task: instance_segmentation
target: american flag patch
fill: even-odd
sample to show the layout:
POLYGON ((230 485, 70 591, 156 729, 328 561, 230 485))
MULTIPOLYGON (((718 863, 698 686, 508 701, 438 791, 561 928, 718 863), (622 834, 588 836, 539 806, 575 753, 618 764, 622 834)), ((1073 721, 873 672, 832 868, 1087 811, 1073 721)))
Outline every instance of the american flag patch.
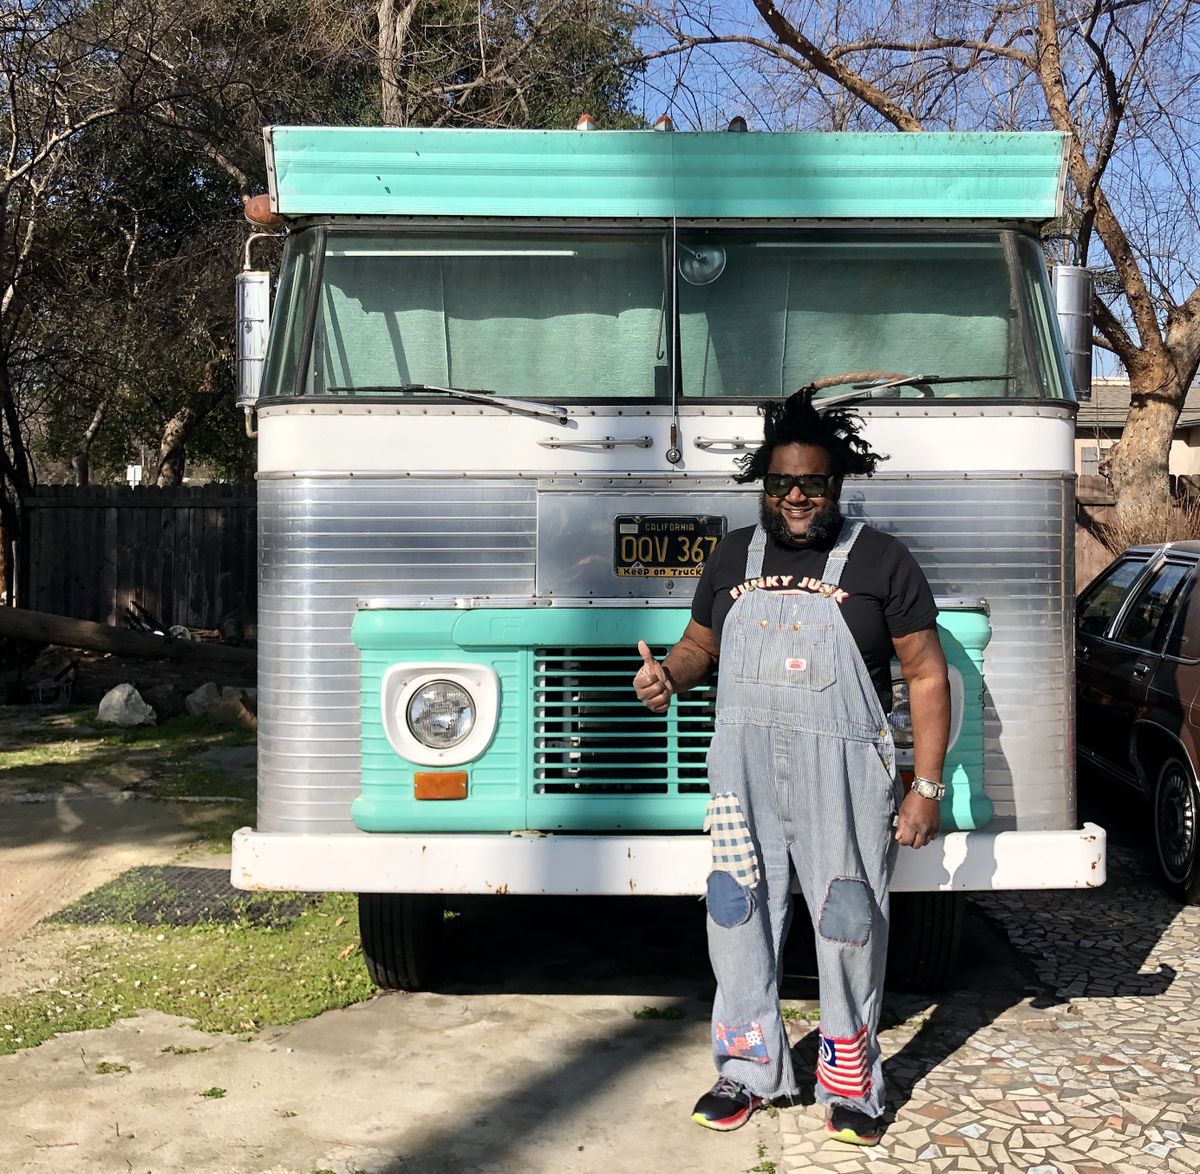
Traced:
POLYGON ((735 793, 726 793, 711 797, 707 806, 703 830, 710 834, 712 854, 712 871, 728 872, 739 884, 752 888, 757 886, 759 879, 758 861, 748 824, 735 793))
POLYGON ((715 1030, 715 1035, 718 1053, 733 1058, 745 1059, 757 1063, 770 1063, 761 1026, 757 1021, 735 1027, 730 1027, 718 1021, 715 1030))
POLYGON ((819 1053, 817 1065, 817 1078, 819 1083, 830 1092, 850 1098, 859 1099, 866 1096, 871 1086, 867 1062, 867 1047, 868 1031, 865 1025, 853 1037, 841 1039, 819 1033, 819 1053))

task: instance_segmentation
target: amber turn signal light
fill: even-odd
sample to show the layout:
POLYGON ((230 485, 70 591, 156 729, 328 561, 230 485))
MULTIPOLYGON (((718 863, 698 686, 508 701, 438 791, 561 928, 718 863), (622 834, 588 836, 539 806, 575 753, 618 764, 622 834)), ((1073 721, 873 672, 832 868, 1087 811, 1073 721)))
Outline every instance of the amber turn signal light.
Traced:
POLYGON ((417 800, 458 800, 467 798, 467 771, 454 771, 452 772, 414 772, 414 795, 417 800))

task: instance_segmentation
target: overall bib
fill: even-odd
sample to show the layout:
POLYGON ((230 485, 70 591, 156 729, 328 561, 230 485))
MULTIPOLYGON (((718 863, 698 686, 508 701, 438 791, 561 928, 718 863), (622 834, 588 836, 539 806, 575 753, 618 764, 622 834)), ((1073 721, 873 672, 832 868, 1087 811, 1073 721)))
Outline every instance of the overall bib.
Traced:
MULTIPOLYGON (((841 1103, 878 1117, 884 1110, 882 1068, 876 1035, 887 951, 888 887, 896 846, 892 833, 900 794, 891 731, 872 680, 839 607, 840 579, 862 523, 845 521, 819 583, 807 579, 799 591, 747 590, 736 599, 724 624, 719 663, 715 730, 708 757, 710 796, 706 826, 712 836, 713 862, 707 888, 709 950, 717 985, 712 1024, 716 1070, 761 1096, 796 1095, 797 1089, 778 998, 784 943, 791 911, 790 884, 793 867, 814 923, 820 990, 820 1053, 817 1066, 817 1100, 825 1104, 841 1103)), ((766 536, 760 525, 749 544, 746 579, 761 577, 766 536)))

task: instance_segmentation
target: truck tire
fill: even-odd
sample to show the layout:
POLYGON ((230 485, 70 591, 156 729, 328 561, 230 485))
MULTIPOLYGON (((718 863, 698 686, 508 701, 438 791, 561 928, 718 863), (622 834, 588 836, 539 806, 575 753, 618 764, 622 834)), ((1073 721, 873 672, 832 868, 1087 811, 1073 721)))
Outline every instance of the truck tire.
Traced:
POLYGON ((931 992, 946 987, 955 967, 965 918, 966 902, 962 893, 916 892, 892 894, 890 901, 890 922, 886 985, 893 990, 907 992, 931 992))
POLYGON ((1170 756, 1161 764, 1155 784, 1153 796, 1153 828, 1155 848, 1160 871, 1170 891, 1186 904, 1200 904, 1200 793, 1197 789, 1197 782, 1188 764, 1180 757, 1170 756))
POLYGON ((442 896, 435 894, 359 893, 358 898, 360 937, 368 973, 373 982, 382 989, 413 991, 427 988, 437 977, 442 957, 444 910, 442 896))

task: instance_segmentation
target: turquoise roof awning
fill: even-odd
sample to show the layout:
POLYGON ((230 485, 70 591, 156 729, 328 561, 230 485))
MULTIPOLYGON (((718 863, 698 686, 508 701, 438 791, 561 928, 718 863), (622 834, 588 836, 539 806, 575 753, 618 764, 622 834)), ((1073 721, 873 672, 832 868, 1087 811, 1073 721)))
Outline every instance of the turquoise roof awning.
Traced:
POLYGON ((1064 138, 1056 133, 699 133, 632 131, 431 130, 388 128, 273 127, 265 131, 274 207, 284 216, 329 215, 574 218, 901 219, 1043 221, 1061 214, 1064 171, 1064 138))

